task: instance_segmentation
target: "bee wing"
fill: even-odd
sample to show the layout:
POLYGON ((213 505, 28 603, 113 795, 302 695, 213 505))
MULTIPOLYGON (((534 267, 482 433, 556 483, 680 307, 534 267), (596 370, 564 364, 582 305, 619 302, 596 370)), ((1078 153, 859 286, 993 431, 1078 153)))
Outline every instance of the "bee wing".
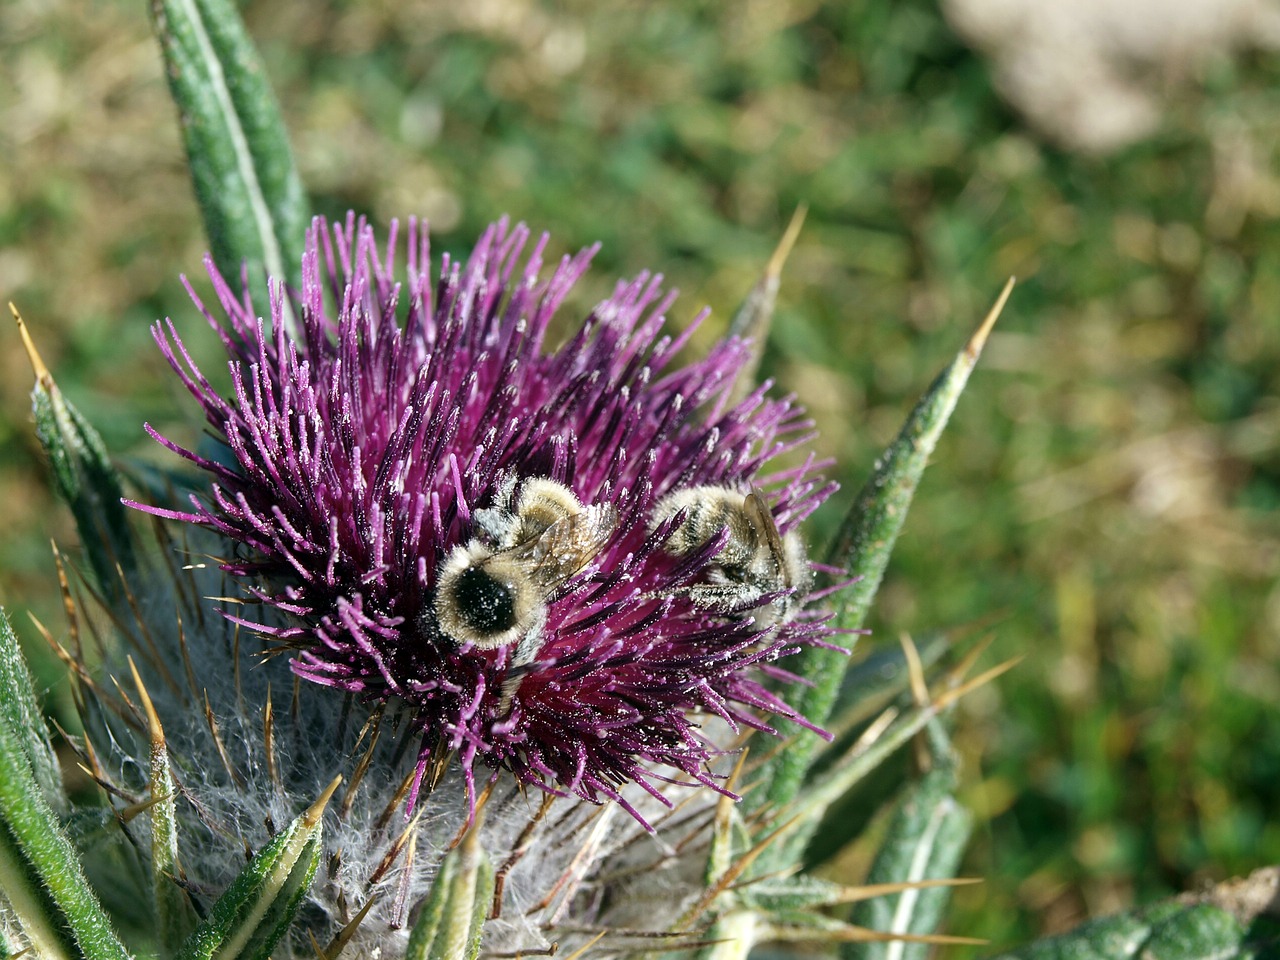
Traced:
POLYGON ((782 537, 764 494, 760 488, 753 486, 744 501, 744 511, 752 527, 767 546, 769 552, 783 579, 784 586, 789 589, 793 586, 789 570, 785 560, 786 555, 782 537))
POLYGON ((577 573, 598 555, 615 529, 617 521, 617 510, 610 504, 593 504, 552 524, 536 538, 517 545, 503 554, 527 564, 530 575, 545 589, 549 589, 577 573))

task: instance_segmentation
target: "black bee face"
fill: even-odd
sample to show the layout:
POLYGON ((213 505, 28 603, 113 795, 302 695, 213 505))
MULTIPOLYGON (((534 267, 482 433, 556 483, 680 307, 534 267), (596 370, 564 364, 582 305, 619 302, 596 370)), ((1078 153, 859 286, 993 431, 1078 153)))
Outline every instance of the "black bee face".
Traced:
POLYGON ((452 585, 452 603, 458 617, 474 634, 487 636, 504 633, 516 625, 516 591, 511 584, 487 572, 483 566, 472 566, 462 571, 452 585))
POLYGON ((469 643, 484 650, 510 644, 530 630, 538 618, 539 598, 536 588, 521 565, 500 552, 496 553, 474 540, 470 545, 456 549, 442 566, 435 605, 437 619, 444 632, 460 643, 469 643))
POLYGON ((518 491, 514 480, 502 485, 496 506, 476 511, 475 522, 479 536, 454 548, 438 570, 435 604, 436 620, 444 635, 484 650, 516 643, 532 644, 546 616, 546 603, 555 590, 594 559, 613 530, 617 515, 610 504, 583 506, 569 489, 547 478, 526 480, 518 491))

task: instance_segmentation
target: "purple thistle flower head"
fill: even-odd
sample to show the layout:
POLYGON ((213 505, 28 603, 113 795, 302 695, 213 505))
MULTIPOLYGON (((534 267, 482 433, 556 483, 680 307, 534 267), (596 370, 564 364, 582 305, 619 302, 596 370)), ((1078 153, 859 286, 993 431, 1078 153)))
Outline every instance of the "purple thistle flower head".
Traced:
POLYGON ((223 566, 253 599, 279 612, 252 619, 227 613, 290 652, 296 675, 371 703, 400 703, 419 746, 411 808, 422 777, 435 761, 456 752, 474 798, 476 768, 506 769, 525 782, 599 803, 633 781, 660 798, 661 769, 715 786, 706 764, 716 748, 701 733, 698 714, 765 731, 770 713, 805 722, 768 687, 788 677, 773 661, 832 633, 823 614, 803 609, 812 580, 796 527, 830 492, 811 456, 792 467, 764 474, 767 462, 807 441, 811 424, 791 400, 770 398, 764 386, 737 402, 730 397, 751 350, 743 339, 723 339, 699 362, 672 364, 690 334, 662 335, 673 297, 648 273, 620 284, 559 347, 548 345, 552 317, 596 251, 584 250, 541 278, 545 235, 525 257, 529 230, 503 221, 488 229, 464 264, 444 255, 433 281, 426 228, 409 223, 407 284, 394 280, 396 225, 381 252, 370 227, 350 214, 343 225, 314 221, 303 260, 301 294, 290 302, 275 284, 268 323, 207 262, 221 316, 196 302, 229 351, 233 391, 224 399, 195 366, 171 322, 155 327, 155 338, 227 450, 216 460, 188 451, 147 428, 160 443, 208 471, 211 487, 186 512, 143 506, 153 514, 202 525, 234 545, 223 566))

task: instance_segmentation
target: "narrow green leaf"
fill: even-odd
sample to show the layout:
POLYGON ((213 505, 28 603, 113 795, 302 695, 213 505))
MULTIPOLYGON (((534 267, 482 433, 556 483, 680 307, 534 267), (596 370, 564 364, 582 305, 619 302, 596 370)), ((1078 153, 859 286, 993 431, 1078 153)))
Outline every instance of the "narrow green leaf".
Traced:
MULTIPOLYGON (((867 883, 912 882, 950 878, 957 867, 972 828, 972 817, 952 796, 956 785, 955 768, 949 758, 940 762, 911 787, 891 822, 883 844, 868 875, 867 883)), ((851 918, 855 924, 887 933, 932 934, 940 923, 952 892, 946 886, 906 891, 865 901, 856 907, 851 918)), ((847 960, 924 960, 930 948, 923 943, 847 943, 840 954, 847 960)))
POLYGON ((69 506, 99 586, 113 603, 123 598, 117 565, 128 575, 136 566, 134 546, 125 508, 121 502, 123 492, 120 479, 96 430, 63 395, 40 357, 16 308, 10 303, 10 308, 16 321, 36 379, 32 397, 37 435, 49 459, 55 490, 69 506))
MULTIPOLYGON (((953 362, 939 375, 909 416, 897 438, 881 456, 838 533, 829 560, 859 579, 840 596, 836 625, 852 630, 861 628, 879 586, 921 476, 978 359, 990 331, 1012 289, 1012 278, 979 328, 953 362)), ((826 723, 839 689, 847 657, 838 651, 810 648, 798 655, 787 665, 813 684, 796 694, 794 707, 814 724, 826 723)), ((796 742, 763 772, 769 788, 761 792, 761 803, 777 805, 789 802, 800 791, 819 741, 793 724, 783 724, 784 732, 797 734, 796 742)))
POLYGON ((487 854, 479 845, 478 819, 467 832, 461 844, 446 855, 408 941, 404 960, 474 960, 479 954, 483 926, 491 907, 494 889, 494 874, 487 854))
POLYGON ((320 858, 324 807, 342 780, 337 776, 317 801, 260 849, 219 899, 204 922, 186 941, 176 956, 181 960, 269 960, 272 951, 292 922, 311 883, 320 858))
POLYGON ((0 714, 0 833, 4 836, 5 894, 10 899, 22 887, 18 877, 29 877, 41 896, 31 901, 37 914, 19 917, 24 929, 67 929, 79 953, 88 960, 126 960, 130 956, 118 939, 88 884, 73 849, 44 798, 26 756, 28 735, 16 730, 8 713, 0 714))
POLYGON ((60 815, 66 812, 67 803, 58 762, 42 713, 37 702, 31 677, 5 612, 0 609, 0 716, 18 736, 23 755, 46 803, 60 815))
POLYGON ((308 217, 306 201, 281 115, 260 59, 231 0, 152 0, 153 25, 162 49, 170 91, 178 109, 196 196, 217 267, 234 284, 246 262, 256 303, 265 304, 262 270, 299 286, 300 259, 308 217))
POLYGON ((178 824, 175 799, 176 790, 169 763, 169 754, 163 729, 148 692, 131 657, 129 664, 148 725, 150 736, 150 775, 151 875, 157 939, 165 955, 171 955, 190 933, 195 917, 185 893, 176 881, 179 871, 177 860, 178 848, 178 824))

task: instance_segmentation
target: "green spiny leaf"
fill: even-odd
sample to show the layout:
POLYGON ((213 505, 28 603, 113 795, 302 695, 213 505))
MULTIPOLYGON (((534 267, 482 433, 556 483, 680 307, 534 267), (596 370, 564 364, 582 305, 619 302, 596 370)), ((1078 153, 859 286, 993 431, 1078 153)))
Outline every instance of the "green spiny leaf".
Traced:
POLYGON ((0 901, 15 918, 22 935, 35 955, 52 960, 72 960, 74 949, 57 925, 58 911, 48 898, 30 867, 23 859, 6 830, 0 827, 0 901))
POLYGON ((342 780, 338 776, 318 800, 261 848, 218 900, 207 918, 183 945, 177 956, 183 960, 268 960, 274 947, 292 922, 310 885, 320 858, 322 834, 321 818, 326 804, 342 780))
POLYGON ((772 859, 760 858, 766 865, 759 873, 766 873, 796 862, 804 845, 829 806, 878 767, 937 716, 937 707, 927 705, 911 709, 894 718, 882 732, 870 742, 856 744, 842 757, 816 778, 793 800, 781 809, 780 820, 795 822, 790 835, 778 842, 765 856, 772 854, 772 859))
MULTIPOLYGON (((1013 287, 1011 279, 985 320, 954 361, 939 375, 909 416, 900 434, 880 458, 837 535, 828 560, 859 579, 843 593, 837 613, 837 625, 850 631, 861 628, 879 586, 921 476, 978 359, 991 328, 1013 287)), ((838 651, 810 648, 798 655, 790 667, 813 684, 797 694, 795 708, 815 725, 826 723, 840 686, 846 656, 838 651)), ((796 742, 763 771, 768 787, 760 792, 760 803, 777 806, 789 803, 800 792, 817 746, 817 739, 793 724, 783 724, 785 731, 796 734, 796 742)), ((776 855, 768 864, 777 865, 776 855)))
POLYGON ((1280 867, 1265 867, 1245 878, 1227 881, 1207 890, 1114 916, 1091 920, 1066 933, 1044 938, 995 959, 1004 960, 1194 960, 1275 960, 1280 942, 1280 922, 1275 905, 1275 893, 1280 877, 1280 867))
POLYGON ((260 59, 232 2, 225 0, 151 0, 154 28, 161 45, 171 94, 177 104, 196 195, 217 267, 233 283, 246 263, 257 303, 263 302, 262 270, 297 285, 307 220, 306 200, 279 110, 260 59))
POLYGON ((67 803, 58 762, 43 717, 36 699, 33 685, 15 635, 4 612, 0 610, 0 716, 18 736, 23 755, 46 803, 60 815, 66 812, 67 803))
POLYGON ((119 568, 127 575, 136 568, 133 539, 121 499, 123 492, 119 477, 96 430, 63 395, 40 357, 16 308, 10 304, 36 377, 32 397, 37 434, 49 459, 55 490, 70 507, 85 549, 99 585, 112 603, 123 599, 119 568))
POLYGON ((768 879, 748 885, 743 892, 744 901, 763 912, 777 912, 810 909, 827 906, 841 902, 847 889, 842 885, 804 874, 794 876, 768 879))
MULTIPOLYGON (((912 882, 951 878, 966 847, 973 817, 955 801, 956 772, 947 744, 945 753, 935 748, 935 766, 910 788, 892 821, 883 844, 868 875, 869 883, 912 882)), ((944 886, 925 889, 914 889, 865 901, 853 911, 854 924, 889 933, 933 934, 950 899, 950 890, 944 886)), ((929 948, 923 944, 893 944, 865 942, 847 944, 840 954, 848 960, 888 960, 892 956, 910 960, 924 960, 929 948)))
MULTIPOLYGON (((4 849, 0 851, 0 868, 4 873, 3 891, 17 912, 23 929, 34 939, 44 931, 68 930, 72 942, 86 960, 128 960, 129 955, 118 939, 85 878, 78 858, 39 788, 26 754, 28 735, 16 730, 8 713, 0 713, 0 834, 4 849), (21 907, 13 903, 23 889, 37 892, 21 907)), ((48 955, 57 957, 63 954, 50 945, 48 955)))
POLYGON ((487 854, 479 845, 478 818, 458 846, 446 855, 410 936, 405 955, 406 960, 474 960, 479 954, 483 925, 490 909, 494 893, 494 874, 487 854))
POLYGON ((178 824, 175 800, 175 788, 170 767, 168 749, 162 727, 149 694, 131 658, 129 664, 148 725, 150 736, 150 769, 151 875, 157 937, 166 955, 172 954, 191 932, 194 916, 185 893, 175 880, 180 873, 177 862, 178 844, 178 824))

